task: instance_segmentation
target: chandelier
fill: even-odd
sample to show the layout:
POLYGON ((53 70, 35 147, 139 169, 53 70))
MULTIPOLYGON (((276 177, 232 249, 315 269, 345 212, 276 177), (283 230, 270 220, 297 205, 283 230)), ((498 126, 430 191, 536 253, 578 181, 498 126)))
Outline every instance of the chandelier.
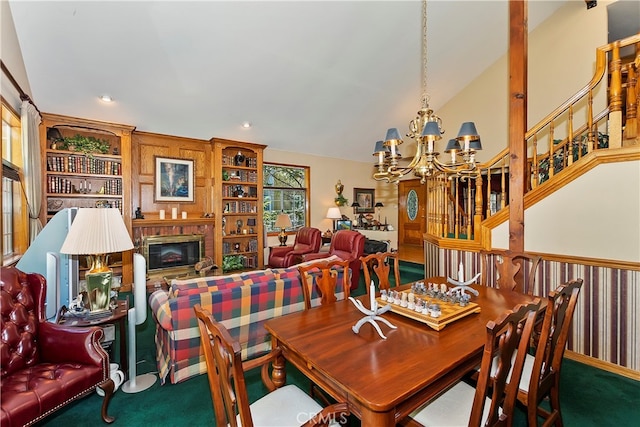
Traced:
POLYGON ((412 172, 424 183, 428 177, 437 172, 469 176, 476 169, 475 152, 482 149, 479 135, 473 122, 467 122, 463 123, 456 138, 448 141, 444 151, 450 155, 450 160, 445 162, 438 159, 440 153, 436 151, 436 142, 442 138, 442 121, 429 106, 429 96, 427 92, 427 7, 426 0, 422 1, 422 93, 421 102, 422 106, 417 113, 417 117, 409 122, 409 131, 406 136, 416 141, 417 147, 415 155, 409 164, 405 166, 400 165, 402 157, 398 149, 403 141, 397 128, 388 129, 385 140, 376 142, 373 155, 377 157, 377 172, 373 174, 373 179, 396 183, 404 176, 412 172))

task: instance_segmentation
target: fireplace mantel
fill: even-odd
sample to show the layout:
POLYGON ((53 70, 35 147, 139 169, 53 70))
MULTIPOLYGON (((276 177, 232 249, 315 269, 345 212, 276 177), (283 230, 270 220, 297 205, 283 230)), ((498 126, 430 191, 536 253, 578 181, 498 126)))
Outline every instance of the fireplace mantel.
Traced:
POLYGON ((156 217, 147 219, 132 219, 132 224, 133 238, 135 247, 139 249, 143 238, 146 236, 161 236, 191 234, 200 234, 204 235, 204 256, 213 258, 214 254, 213 241, 215 221, 214 218, 206 218, 166 219, 162 220, 156 217))
POLYGON ((153 227, 164 226, 171 227, 175 226, 198 225, 215 225, 215 218, 198 218, 176 219, 166 219, 162 220, 158 218, 153 219, 133 219, 132 224, 134 228, 141 227, 153 227))

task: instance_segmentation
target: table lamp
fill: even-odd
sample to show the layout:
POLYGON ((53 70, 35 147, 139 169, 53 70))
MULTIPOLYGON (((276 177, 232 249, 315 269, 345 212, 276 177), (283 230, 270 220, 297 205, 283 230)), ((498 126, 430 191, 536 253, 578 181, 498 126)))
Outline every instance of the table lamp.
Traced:
POLYGON ((90 268, 85 275, 90 311, 95 312, 104 311, 109 309, 112 276, 112 272, 108 265, 108 257, 110 253, 120 252, 133 249, 133 244, 120 212, 117 208, 79 208, 76 216, 72 223, 68 234, 60 249, 61 253, 73 255, 87 255, 90 268))
POLYGON ((284 213, 280 213, 277 217, 275 223, 273 227, 280 228, 281 232, 277 235, 280 242, 280 246, 286 246, 286 242, 288 237, 284 229, 291 227, 292 225, 289 215, 284 213))
POLYGON ((380 212, 382 207, 384 207, 383 203, 381 202, 376 202, 374 207, 377 209, 378 213, 378 221, 380 224, 380 212))
POLYGON ((336 224, 335 220, 342 219, 342 215, 339 208, 337 207, 330 207, 327 213, 326 218, 331 219, 333 222, 333 229, 335 232, 336 228, 336 224))

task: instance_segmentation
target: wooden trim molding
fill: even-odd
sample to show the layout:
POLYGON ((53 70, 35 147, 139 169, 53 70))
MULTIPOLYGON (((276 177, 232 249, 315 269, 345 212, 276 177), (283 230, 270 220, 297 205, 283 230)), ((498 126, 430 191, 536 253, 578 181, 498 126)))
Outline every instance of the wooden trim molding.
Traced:
POLYGON ((565 350, 564 356, 568 359, 609 372, 629 378, 640 382, 640 372, 598 359, 569 350, 565 350))

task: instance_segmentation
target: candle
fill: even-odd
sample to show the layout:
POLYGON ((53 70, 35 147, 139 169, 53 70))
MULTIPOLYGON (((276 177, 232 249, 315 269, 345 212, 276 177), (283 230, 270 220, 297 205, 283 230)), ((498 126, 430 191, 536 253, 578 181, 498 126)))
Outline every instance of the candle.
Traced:
POLYGON ((181 216, 182 214, 182 219, 187 219, 187 213, 186 211, 182 211, 181 216))
POLYGON ((165 210, 163 209, 162 208, 159 212, 159 218, 162 220, 166 219, 165 218, 165 210))
POLYGON ((174 207, 172 209, 172 219, 177 219, 177 209, 178 208, 174 207))
POLYGON ((371 281, 370 286, 370 306, 371 310, 375 310, 375 288, 374 283, 375 282, 371 281))
POLYGON ((463 281, 464 283, 464 279, 463 266, 462 262, 460 262, 459 267, 458 277, 458 281, 462 283, 463 281))

